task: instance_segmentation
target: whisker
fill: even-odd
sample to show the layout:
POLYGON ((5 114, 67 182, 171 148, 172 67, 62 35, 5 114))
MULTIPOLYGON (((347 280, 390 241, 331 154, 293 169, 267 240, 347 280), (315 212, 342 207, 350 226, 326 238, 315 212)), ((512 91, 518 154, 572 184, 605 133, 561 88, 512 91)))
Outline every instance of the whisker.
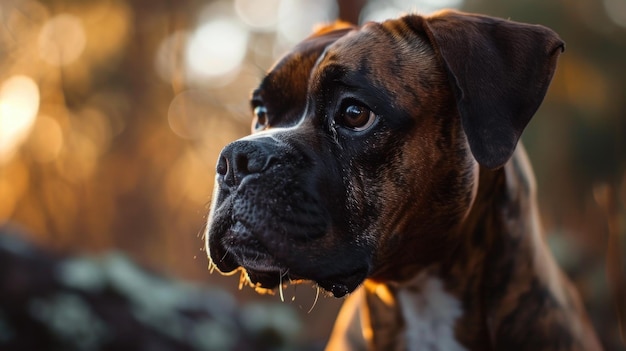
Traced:
POLYGON ((282 271, 279 276, 279 293, 281 302, 285 303, 284 302, 283 287, 283 281, 282 283, 283 277, 282 271))
POLYGON ((215 263, 211 260, 209 260, 209 273, 212 274, 213 274, 216 268, 216 267, 215 263))
POLYGON ((312 306, 311 307, 308 311, 307 314, 311 313, 314 307, 315 307, 319 297, 320 289, 319 284, 316 288, 316 294, 315 299, 312 306))
POLYGON ((220 262, 223 262, 226 258, 229 252, 227 251, 226 251, 223 256, 220 260, 220 262))
POLYGON ((239 290, 242 290, 243 288, 243 286, 246 280, 246 275, 245 270, 240 270, 240 275, 239 286, 239 290))
MULTIPOLYGON (((283 273, 281 269, 279 272, 280 272, 279 281, 279 291, 281 302, 285 302, 284 298, 283 287, 283 278, 288 275, 289 269, 287 268, 283 273)), ((291 280, 288 276, 289 281, 291 282, 291 280)))

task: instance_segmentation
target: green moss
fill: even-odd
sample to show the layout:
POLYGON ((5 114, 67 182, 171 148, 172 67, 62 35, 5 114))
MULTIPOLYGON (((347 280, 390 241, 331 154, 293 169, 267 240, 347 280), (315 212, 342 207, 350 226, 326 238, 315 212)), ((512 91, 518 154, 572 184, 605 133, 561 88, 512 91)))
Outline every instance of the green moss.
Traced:
POLYGON ((215 321, 204 321, 194 325, 192 331, 192 344, 200 350, 211 351, 231 350, 237 342, 238 334, 235 330, 215 321))
POLYGON ((297 315, 290 307, 279 304, 271 305, 251 303, 247 305, 243 306, 241 315, 244 326, 248 331, 265 344, 273 345, 277 346, 292 343, 296 338, 301 329, 301 325, 297 315))
POLYGON ((59 266, 57 271, 60 281, 65 285, 73 288, 92 292, 101 291, 106 283, 106 277, 103 271, 101 263, 99 260, 86 257, 75 257, 77 258, 68 259, 62 262, 59 266))
POLYGON ((100 345, 106 341, 108 332, 105 325, 98 316, 94 314, 89 305, 78 296, 73 294, 65 293, 59 293, 48 298, 42 299, 33 299, 30 303, 30 312, 33 317, 48 326, 50 332, 56 336, 58 340, 69 348, 83 351, 98 350, 100 345))

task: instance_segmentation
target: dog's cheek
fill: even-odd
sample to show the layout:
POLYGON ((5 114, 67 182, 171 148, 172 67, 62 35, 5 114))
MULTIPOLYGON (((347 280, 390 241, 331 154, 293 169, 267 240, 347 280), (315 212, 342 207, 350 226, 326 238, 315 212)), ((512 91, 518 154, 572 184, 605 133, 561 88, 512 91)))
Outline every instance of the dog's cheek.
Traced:
POLYGON ((460 128, 454 121, 444 126, 440 120, 424 117, 405 144, 401 148, 403 152, 390 157, 389 167, 385 170, 383 187, 380 193, 385 195, 379 223, 381 237, 377 241, 385 247, 379 247, 377 262, 387 262, 386 257, 395 257, 393 261, 402 262, 404 258, 415 266, 409 267, 402 263, 395 267, 385 267, 385 277, 403 271, 413 271, 442 258, 454 243, 453 228, 461 222, 469 209, 474 191, 474 175, 475 163, 466 148, 466 143, 460 134, 456 132, 460 128), (440 135, 432 131, 440 131, 449 135, 440 135))

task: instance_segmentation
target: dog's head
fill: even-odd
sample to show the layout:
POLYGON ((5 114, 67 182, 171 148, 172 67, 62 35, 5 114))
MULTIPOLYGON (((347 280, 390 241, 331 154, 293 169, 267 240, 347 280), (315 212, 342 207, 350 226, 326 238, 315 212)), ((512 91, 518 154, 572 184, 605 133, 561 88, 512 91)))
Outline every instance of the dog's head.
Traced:
POLYGON ((558 54, 565 44, 548 28, 475 15, 444 12, 431 17, 409 16, 359 27, 325 28, 300 43, 272 68, 252 95, 253 134, 225 146, 218 160, 216 185, 205 239, 212 263, 224 274, 243 267, 251 283, 264 288, 275 288, 281 281, 307 279, 340 297, 352 291, 367 277, 383 280, 400 278, 396 272, 419 269, 444 257, 454 238, 449 234, 465 217, 473 200, 478 165, 491 169, 500 167, 511 157, 522 131, 542 101, 554 71, 558 54))

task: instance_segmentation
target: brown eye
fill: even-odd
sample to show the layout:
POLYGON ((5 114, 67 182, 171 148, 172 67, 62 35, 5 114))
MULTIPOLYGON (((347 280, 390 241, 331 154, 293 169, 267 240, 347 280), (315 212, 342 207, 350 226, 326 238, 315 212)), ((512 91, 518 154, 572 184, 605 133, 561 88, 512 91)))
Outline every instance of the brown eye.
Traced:
POLYGON ((362 131, 370 127, 374 122, 376 118, 375 113, 366 107, 361 105, 352 104, 346 106, 339 117, 338 124, 344 127, 351 129, 355 131, 362 131))
POLYGON ((254 116, 253 125, 253 132, 258 131, 260 131, 268 127, 267 112, 267 110, 265 106, 259 105, 254 108, 253 112, 254 116))

